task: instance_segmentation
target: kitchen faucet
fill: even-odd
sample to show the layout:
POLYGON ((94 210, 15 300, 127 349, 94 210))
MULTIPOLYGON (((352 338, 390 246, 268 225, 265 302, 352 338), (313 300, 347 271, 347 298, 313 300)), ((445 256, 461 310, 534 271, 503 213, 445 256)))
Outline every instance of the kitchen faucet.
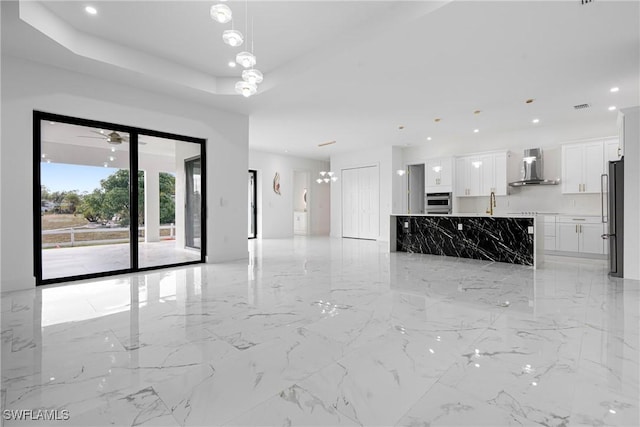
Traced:
POLYGON ((496 207, 496 199, 495 192, 492 191, 490 194, 490 202, 489 209, 485 212, 491 215, 495 214, 494 213, 494 207, 496 207))

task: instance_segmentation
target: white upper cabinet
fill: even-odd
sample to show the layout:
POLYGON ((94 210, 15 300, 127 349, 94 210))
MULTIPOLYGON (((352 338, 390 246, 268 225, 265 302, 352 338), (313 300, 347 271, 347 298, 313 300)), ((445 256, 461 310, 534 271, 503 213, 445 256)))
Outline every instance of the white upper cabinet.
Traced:
POLYGON ((620 143, 618 137, 613 139, 609 139, 604 141, 604 162, 605 160, 604 166, 605 168, 604 173, 608 173, 608 163, 611 161, 615 161, 620 160, 621 156, 621 152, 620 143))
POLYGON ((599 140, 568 144, 562 145, 562 192, 566 194, 569 193, 600 193, 601 189, 601 175, 608 172, 608 161, 618 159, 618 140, 617 139, 599 140))
POLYGON ((484 153, 476 155, 460 157, 456 159, 456 196, 462 197, 479 196, 488 196, 492 191, 497 195, 507 195, 507 152, 500 152, 498 153, 484 153))
POLYGON ((603 165, 604 154, 602 142, 585 143, 584 160, 583 191, 585 193, 600 193, 601 187, 601 176, 604 172, 603 165))
POLYGON ((425 182, 425 193, 438 193, 453 192, 453 158, 442 158, 440 159, 431 159, 426 161, 425 182))

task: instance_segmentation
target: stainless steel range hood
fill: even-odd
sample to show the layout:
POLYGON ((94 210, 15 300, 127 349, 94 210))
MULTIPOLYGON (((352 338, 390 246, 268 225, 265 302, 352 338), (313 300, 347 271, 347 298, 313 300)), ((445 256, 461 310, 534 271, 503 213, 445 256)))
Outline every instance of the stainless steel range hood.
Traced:
POLYGON ((512 187, 518 187, 530 185, 556 185, 559 183, 555 180, 545 180, 543 177, 543 168, 542 149, 538 148, 524 150, 522 175, 522 179, 508 184, 512 187))

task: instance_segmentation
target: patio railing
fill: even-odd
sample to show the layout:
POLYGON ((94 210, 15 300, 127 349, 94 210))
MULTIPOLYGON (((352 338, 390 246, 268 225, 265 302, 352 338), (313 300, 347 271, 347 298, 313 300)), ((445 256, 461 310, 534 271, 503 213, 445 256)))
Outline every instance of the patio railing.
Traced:
MULTIPOLYGON (((125 243, 129 241, 129 228, 125 227, 111 228, 77 228, 72 227, 60 229, 42 231, 42 248, 67 247, 121 243, 125 243)), ((161 240, 171 240, 175 239, 175 224, 159 226, 161 240)), ((144 241, 145 227, 138 227, 138 241, 144 241)))

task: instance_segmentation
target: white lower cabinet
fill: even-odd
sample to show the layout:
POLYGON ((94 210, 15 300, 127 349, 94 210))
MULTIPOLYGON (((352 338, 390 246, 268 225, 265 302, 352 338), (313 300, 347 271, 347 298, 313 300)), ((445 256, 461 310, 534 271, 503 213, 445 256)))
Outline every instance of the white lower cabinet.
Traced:
POLYGON ((556 217, 554 216, 544 215, 544 250, 551 250, 556 251, 556 217))
POLYGON ((604 224, 601 223, 601 217, 582 217, 573 216, 569 217, 558 217, 556 225, 556 246, 555 250, 560 251, 602 255, 605 253, 604 248, 604 242, 601 236, 604 232, 604 224))

